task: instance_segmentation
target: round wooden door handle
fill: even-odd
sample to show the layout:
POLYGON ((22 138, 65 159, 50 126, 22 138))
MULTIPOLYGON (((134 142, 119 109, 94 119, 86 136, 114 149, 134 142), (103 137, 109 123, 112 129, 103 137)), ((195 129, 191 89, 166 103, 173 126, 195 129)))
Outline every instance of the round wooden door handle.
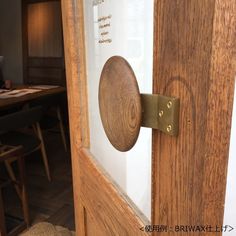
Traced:
POLYGON ((137 140, 139 133, 141 125, 142 114, 141 97, 135 75, 131 67, 127 61, 123 58, 119 56, 113 56, 106 62, 103 68, 100 79, 99 90, 99 104, 100 114, 103 126, 106 134, 111 144, 118 150, 123 152, 131 149, 135 144, 137 140))

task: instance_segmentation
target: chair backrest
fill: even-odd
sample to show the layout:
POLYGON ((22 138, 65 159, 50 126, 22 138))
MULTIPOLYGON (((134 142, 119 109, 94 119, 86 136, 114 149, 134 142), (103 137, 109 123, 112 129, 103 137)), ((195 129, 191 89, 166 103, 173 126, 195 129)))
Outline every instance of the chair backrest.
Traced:
POLYGON ((40 106, 37 107, 17 112, 3 116, 0 117, 0 132, 3 133, 26 127, 34 124, 38 122, 39 122, 42 117, 42 107, 40 106))

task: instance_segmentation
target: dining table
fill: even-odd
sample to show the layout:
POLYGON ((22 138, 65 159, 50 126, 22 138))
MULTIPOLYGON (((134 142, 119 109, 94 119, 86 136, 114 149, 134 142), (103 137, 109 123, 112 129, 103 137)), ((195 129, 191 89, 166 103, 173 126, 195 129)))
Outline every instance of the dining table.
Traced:
MULTIPOLYGON (((10 89, 0 89, 0 116, 13 113, 18 109, 27 108, 30 106, 31 102, 38 100, 40 101, 46 99, 50 100, 50 97, 54 98, 58 96, 60 97, 66 95, 66 88, 61 86, 53 85, 15 85, 10 89)), ((19 224, 16 228, 11 231, 11 235, 19 235, 18 232, 23 229, 29 224, 28 203, 26 185, 25 186, 26 180, 25 181, 26 175, 24 169, 24 160, 22 155, 16 155, 19 147, 21 148, 22 146, 8 146, 1 144, 0 147, 0 161, 4 162, 8 159, 12 158, 12 156, 17 156, 19 167, 19 173, 20 179, 19 186, 22 192, 24 188, 24 193, 19 197, 22 201, 23 213, 24 219, 19 219, 19 224), (3 154, 3 148, 7 150, 3 154)), ((0 180, 0 235, 6 235, 6 222, 11 222, 12 220, 9 215, 6 221, 3 210, 4 206, 1 190, 7 185, 13 182, 9 181, 3 183, 2 184, 0 180)), ((61 100, 57 98, 59 104, 61 100)), ((9 224, 12 225, 12 223, 9 224)))
POLYGON ((59 95, 61 94, 62 95, 66 93, 66 88, 61 86, 49 85, 19 85, 12 87, 14 88, 10 90, 0 89, 0 111, 4 110, 20 105, 18 106, 24 105, 34 100, 49 96, 59 95))

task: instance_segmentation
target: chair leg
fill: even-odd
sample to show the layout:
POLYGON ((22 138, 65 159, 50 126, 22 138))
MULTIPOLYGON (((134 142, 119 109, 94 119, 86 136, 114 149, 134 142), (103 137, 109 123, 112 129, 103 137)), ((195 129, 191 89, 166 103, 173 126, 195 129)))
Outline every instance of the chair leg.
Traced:
POLYGON ((45 147, 44 143, 44 139, 43 138, 41 129, 39 123, 37 123, 36 126, 38 136, 41 142, 40 148, 42 155, 43 160, 46 172, 48 180, 51 181, 51 177, 49 167, 48 160, 45 147))
POLYGON ((64 147, 65 151, 67 151, 67 146, 65 134, 63 122, 61 114, 61 111, 59 105, 57 108, 57 116, 59 121, 60 129, 62 140, 64 147))
POLYGON ((32 127, 35 134, 37 135, 37 129, 35 125, 33 123, 32 127))
POLYGON ((2 192, 0 188, 0 236, 5 236, 7 235, 5 223, 4 209, 3 205, 2 192))
POLYGON ((24 219, 28 228, 30 225, 29 208, 28 198, 26 184, 26 178, 25 169, 24 156, 23 158, 22 156, 18 158, 18 164, 20 180, 21 187, 22 199, 22 204, 24 219))
MULTIPOLYGON (((11 165, 10 162, 6 161, 5 160, 5 165, 8 173, 10 177, 13 182, 16 182, 16 177, 13 170, 11 165)), ((22 201, 22 199, 21 191, 19 187, 19 186, 16 185, 14 186, 17 193, 17 194, 22 201)))

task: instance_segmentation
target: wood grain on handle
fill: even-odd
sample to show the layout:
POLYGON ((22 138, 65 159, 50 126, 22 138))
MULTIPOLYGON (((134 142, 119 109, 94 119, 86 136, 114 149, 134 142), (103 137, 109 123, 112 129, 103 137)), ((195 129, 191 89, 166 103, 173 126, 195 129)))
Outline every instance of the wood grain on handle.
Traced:
POLYGON ((119 151, 128 151, 133 147, 137 140, 139 134, 141 123, 141 115, 142 111, 141 106, 141 99, 139 90, 135 75, 132 69, 126 60, 118 56, 114 56, 109 59, 105 64, 101 75, 99 87, 99 105, 101 118, 104 129, 107 136, 112 145, 119 151))

